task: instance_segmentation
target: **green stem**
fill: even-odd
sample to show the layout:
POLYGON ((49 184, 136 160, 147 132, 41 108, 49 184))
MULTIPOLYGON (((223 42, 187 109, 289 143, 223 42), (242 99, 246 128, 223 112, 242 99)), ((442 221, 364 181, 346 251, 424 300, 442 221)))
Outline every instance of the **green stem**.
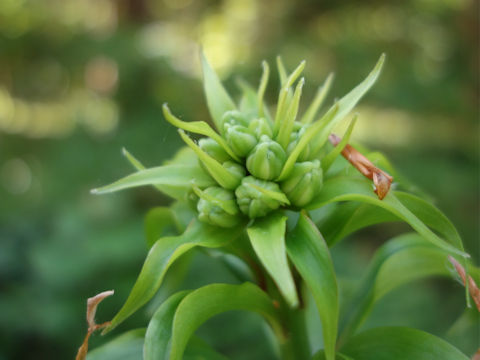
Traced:
POLYGON ((311 358, 310 349, 306 327, 305 314, 305 310, 301 309, 292 309, 286 308, 285 314, 284 312, 287 335, 287 340, 281 343, 281 355, 283 360, 306 360, 311 358))

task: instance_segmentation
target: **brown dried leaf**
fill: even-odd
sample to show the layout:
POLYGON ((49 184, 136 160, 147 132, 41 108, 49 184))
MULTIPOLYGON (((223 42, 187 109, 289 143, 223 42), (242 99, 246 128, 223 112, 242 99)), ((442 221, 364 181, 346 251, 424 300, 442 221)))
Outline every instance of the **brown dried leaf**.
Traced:
MULTIPOLYGON (((469 291, 475 303, 478 310, 479 312, 480 310, 480 290, 475 282, 471 276, 468 276, 468 281, 469 291)), ((451 256, 448 256, 449 261, 452 263, 455 268, 455 269, 461 278, 464 285, 465 287, 466 281, 466 273, 464 267, 455 259, 451 256)))
MULTIPOLYGON (((373 181, 375 186, 375 192, 381 201, 387 194, 394 178, 382 170, 373 165, 373 163, 351 145, 346 144, 341 153, 343 157, 347 160, 362 174, 373 181)), ((342 139, 333 133, 329 137, 330 142, 336 147, 342 139)))
POLYGON ((105 298, 114 294, 113 290, 105 291, 92 297, 87 300, 87 310, 86 315, 88 327, 87 333, 82 344, 78 350, 76 357, 76 360, 84 360, 88 352, 88 341, 92 333, 97 330, 108 326, 111 322, 107 322, 100 324, 95 324, 95 316, 97 308, 100 302, 104 300, 105 298))

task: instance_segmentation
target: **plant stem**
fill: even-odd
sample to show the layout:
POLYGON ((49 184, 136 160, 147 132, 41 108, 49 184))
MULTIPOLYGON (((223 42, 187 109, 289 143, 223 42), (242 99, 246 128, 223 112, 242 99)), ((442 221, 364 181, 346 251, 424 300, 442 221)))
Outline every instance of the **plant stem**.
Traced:
POLYGON ((306 360, 311 358, 310 349, 306 328, 305 315, 305 311, 302 309, 293 309, 285 308, 285 313, 284 311, 287 334, 287 340, 281 344, 281 354, 283 360, 306 360))

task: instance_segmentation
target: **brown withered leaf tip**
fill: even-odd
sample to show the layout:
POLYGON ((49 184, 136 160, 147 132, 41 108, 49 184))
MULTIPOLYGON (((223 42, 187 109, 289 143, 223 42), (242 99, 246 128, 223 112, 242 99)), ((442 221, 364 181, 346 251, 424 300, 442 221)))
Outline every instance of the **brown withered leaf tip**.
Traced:
MULTIPOLYGON (((347 143, 340 154, 347 160, 362 174, 366 177, 372 180, 375 186, 375 192, 380 200, 381 200, 387 195, 393 181, 393 177, 377 167, 356 149, 347 143)), ((329 139, 332 145, 337 146, 341 142, 341 138, 334 134, 330 134, 329 139)))
POLYGON ((95 316, 98 304, 105 299, 105 298, 114 294, 114 290, 109 290, 98 294, 92 297, 87 300, 87 308, 86 317, 88 325, 87 333, 82 344, 78 350, 75 360, 84 360, 88 352, 88 341, 91 334, 95 331, 102 328, 108 326, 111 322, 105 322, 101 324, 96 324, 95 320, 95 316))
MULTIPOLYGON (((475 282, 470 275, 469 277, 468 275, 468 283, 470 295, 471 295, 473 299, 478 310, 479 312, 480 310, 480 290, 475 282)), ((452 264, 462 280, 464 286, 466 286, 466 273, 464 267, 455 259, 451 256, 448 256, 448 259, 452 264)))

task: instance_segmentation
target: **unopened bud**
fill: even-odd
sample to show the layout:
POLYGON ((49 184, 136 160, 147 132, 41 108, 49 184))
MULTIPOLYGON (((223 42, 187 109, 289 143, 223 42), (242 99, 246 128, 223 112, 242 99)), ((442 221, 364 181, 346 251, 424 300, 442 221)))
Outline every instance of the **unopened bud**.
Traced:
POLYGON ((224 128, 225 132, 224 132, 226 140, 228 144, 236 155, 240 157, 246 157, 255 146, 257 143, 257 139, 253 134, 247 127, 240 125, 232 125, 229 123, 225 123, 224 128))
POLYGON ((250 173, 259 179, 268 180, 276 179, 280 174, 286 159, 286 154, 282 146, 267 136, 262 136, 260 141, 251 152, 247 159, 247 168, 250 173))
POLYGON ((241 212, 251 218, 255 218, 267 215, 270 212, 278 208, 282 203, 282 202, 271 197, 260 190, 263 189, 280 194, 281 191, 278 185, 273 182, 257 179, 251 176, 243 178, 241 185, 236 189, 235 194, 237 198, 237 203, 241 212))
POLYGON ((266 119, 264 118, 256 118, 251 121, 249 125, 249 130, 255 135, 257 139, 259 139, 264 135, 265 135, 271 138, 273 137, 273 131, 270 125, 266 119))
POLYGON ((225 113, 222 118, 222 124, 239 125, 247 127, 248 127, 249 123, 249 121, 247 117, 241 112, 237 110, 232 110, 225 112, 225 113))
POLYGON ((246 176, 246 171, 244 167, 241 165, 232 161, 227 161, 222 164, 224 168, 237 178, 238 178, 238 183, 240 183, 241 179, 246 176))
POLYGON ((313 161, 301 162, 295 164, 289 177, 281 183, 281 190, 285 193, 291 204, 298 207, 302 207, 308 204, 321 189, 323 184, 323 175, 319 160, 315 160, 313 161))
POLYGON ((198 201, 197 208, 199 214, 198 217, 201 221, 214 225, 222 227, 232 227, 238 224, 240 220, 238 213, 238 209, 233 192, 219 187, 210 187, 202 192, 200 200, 198 201))
POLYGON ((211 157, 218 161, 220 163, 221 163, 232 160, 232 159, 227 153, 222 146, 221 146, 214 140, 210 138, 203 138, 198 141, 198 143, 199 147, 206 153, 211 157))

